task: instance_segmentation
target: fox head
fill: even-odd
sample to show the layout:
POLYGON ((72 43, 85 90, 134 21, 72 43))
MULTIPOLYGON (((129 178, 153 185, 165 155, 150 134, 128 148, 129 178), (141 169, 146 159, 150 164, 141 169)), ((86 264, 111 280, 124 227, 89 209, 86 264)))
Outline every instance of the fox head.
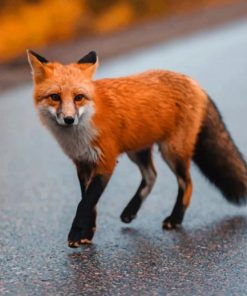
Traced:
POLYGON ((97 69, 98 61, 96 53, 92 51, 82 58, 76 63, 65 65, 55 62, 50 62, 46 59, 38 54, 28 49, 27 53, 30 66, 31 66, 34 84, 34 98, 35 104, 43 120, 48 119, 59 125, 67 127, 78 125, 82 117, 92 110, 93 86, 92 79, 97 69))

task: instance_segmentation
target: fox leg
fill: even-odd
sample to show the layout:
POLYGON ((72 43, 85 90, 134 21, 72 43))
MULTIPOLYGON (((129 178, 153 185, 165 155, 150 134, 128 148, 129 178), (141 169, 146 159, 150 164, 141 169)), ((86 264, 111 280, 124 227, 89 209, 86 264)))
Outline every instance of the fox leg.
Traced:
POLYGON ((177 179, 178 185, 178 192, 176 202, 171 214, 171 215, 164 219, 162 227, 165 229, 173 229, 179 227, 182 223, 184 216, 186 210, 189 205, 191 197, 192 191, 192 183, 189 170, 190 166, 190 159, 188 158, 183 159, 176 155, 172 153, 163 145, 160 146, 162 155, 165 160, 171 169, 175 174, 177 179))
POLYGON ((156 172, 153 164, 152 157, 152 152, 150 148, 144 150, 133 152, 128 153, 128 157, 135 163, 136 163, 140 170, 142 176, 142 180, 137 191, 133 197, 123 211, 120 217, 123 222, 129 223, 136 217, 137 213, 141 206, 144 200, 152 190, 156 177, 156 172))
POLYGON ((93 169, 89 166, 76 163, 77 171, 80 184, 81 188, 82 198, 78 205, 75 217, 73 221, 71 229, 68 236, 68 241, 69 247, 75 248, 80 246, 81 244, 90 243, 94 235, 96 228, 96 205, 108 182, 111 176, 107 175, 99 174, 94 174, 93 169))

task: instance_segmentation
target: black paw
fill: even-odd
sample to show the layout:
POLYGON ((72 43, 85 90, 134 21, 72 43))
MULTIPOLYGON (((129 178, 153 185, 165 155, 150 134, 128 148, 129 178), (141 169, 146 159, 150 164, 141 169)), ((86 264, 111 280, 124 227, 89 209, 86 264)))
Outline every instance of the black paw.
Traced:
POLYGON ((136 218, 136 214, 130 213, 132 212, 123 211, 123 212, 120 217, 121 221, 125 223, 129 223, 134 219, 136 218))
POLYGON ((84 228, 86 229, 76 227, 72 227, 69 233, 68 238, 68 246, 72 248, 78 248, 80 245, 85 244, 90 244, 94 235, 95 229, 95 228, 88 229, 84 228))
POLYGON ((177 218, 178 217, 170 216, 168 217, 163 221, 162 228, 168 230, 176 229, 180 227, 182 223, 182 220, 177 218))
POLYGON ((132 199, 125 208, 122 213, 120 217, 121 221, 125 223, 129 223, 134 219, 135 219, 140 208, 142 203, 142 201, 140 197, 136 195, 132 199))

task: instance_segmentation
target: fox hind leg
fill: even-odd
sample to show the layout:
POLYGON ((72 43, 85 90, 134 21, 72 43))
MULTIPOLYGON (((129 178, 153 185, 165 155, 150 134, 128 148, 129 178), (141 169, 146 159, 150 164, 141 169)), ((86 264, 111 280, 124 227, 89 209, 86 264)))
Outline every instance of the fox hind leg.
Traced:
POLYGON ((129 223, 136 217, 137 213, 141 206, 144 200, 148 195, 151 191, 155 182, 156 176, 156 171, 152 159, 152 152, 151 148, 135 152, 131 152, 127 154, 130 159, 139 167, 142 176, 142 180, 140 184, 138 189, 133 197, 123 211, 120 217, 124 223, 129 223))
POLYGON ((182 157, 177 153, 175 153, 165 145, 160 144, 161 153, 164 159, 168 165, 175 174, 177 179, 178 185, 178 192, 176 201, 173 209, 171 215, 164 219, 162 227, 165 229, 173 229, 179 227, 182 223, 186 209, 189 205, 191 197, 192 191, 192 183, 189 170, 190 168, 190 158, 186 157, 182 157))

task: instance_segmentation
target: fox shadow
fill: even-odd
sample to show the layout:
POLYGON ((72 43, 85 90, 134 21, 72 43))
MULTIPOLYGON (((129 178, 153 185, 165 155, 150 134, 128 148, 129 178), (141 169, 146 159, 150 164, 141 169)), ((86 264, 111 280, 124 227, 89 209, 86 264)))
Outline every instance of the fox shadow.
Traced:
POLYGON ((187 282, 184 282, 187 288, 190 281, 200 282, 205 281, 204 275, 211 274, 206 280, 209 283, 219 271, 227 260, 231 260, 231 258, 244 252, 243 248, 243 244, 247 234, 247 219, 244 215, 225 218, 202 229, 198 228, 188 230, 184 228, 169 232, 164 232, 161 236, 153 235, 147 231, 140 230, 133 227, 123 227, 120 232, 126 243, 123 248, 120 244, 116 246, 109 245, 110 250, 102 251, 102 246, 93 245, 85 247, 81 251, 70 254, 69 259, 71 264, 76 266, 75 279, 79 286, 78 289, 85 291, 85 283, 89 284, 92 290, 94 287, 98 291, 110 291, 113 286, 118 287, 119 291, 126 285, 126 273, 130 277, 130 282, 138 284, 139 280, 143 282, 140 272, 145 271, 146 277, 149 278, 149 283, 142 283, 145 289, 149 288, 150 281, 156 285, 160 284, 163 288, 162 292, 167 291, 175 286, 180 276, 184 278, 186 273, 187 282), (83 274, 84 269, 88 271, 87 275, 83 274), (93 282, 90 278, 93 273, 93 282))
POLYGON ((200 259, 199 257, 204 258, 215 256, 220 260, 220 257, 224 257, 234 249, 236 253, 242 246, 242 243, 246 240, 247 232, 247 217, 243 216, 235 216, 231 217, 228 217, 218 221, 216 223, 212 223, 203 228, 195 228, 187 230, 186 228, 182 227, 176 230, 169 231, 165 231, 162 238, 157 242, 149 234, 141 232, 135 228, 127 227, 122 228, 122 234, 135 241, 137 251, 140 247, 139 242, 144 240, 146 247, 150 250, 155 249, 155 253, 164 254, 166 252, 172 252, 173 256, 179 255, 179 257, 188 258, 188 265, 197 258, 200 259), (193 257, 193 261, 189 259, 193 257))

